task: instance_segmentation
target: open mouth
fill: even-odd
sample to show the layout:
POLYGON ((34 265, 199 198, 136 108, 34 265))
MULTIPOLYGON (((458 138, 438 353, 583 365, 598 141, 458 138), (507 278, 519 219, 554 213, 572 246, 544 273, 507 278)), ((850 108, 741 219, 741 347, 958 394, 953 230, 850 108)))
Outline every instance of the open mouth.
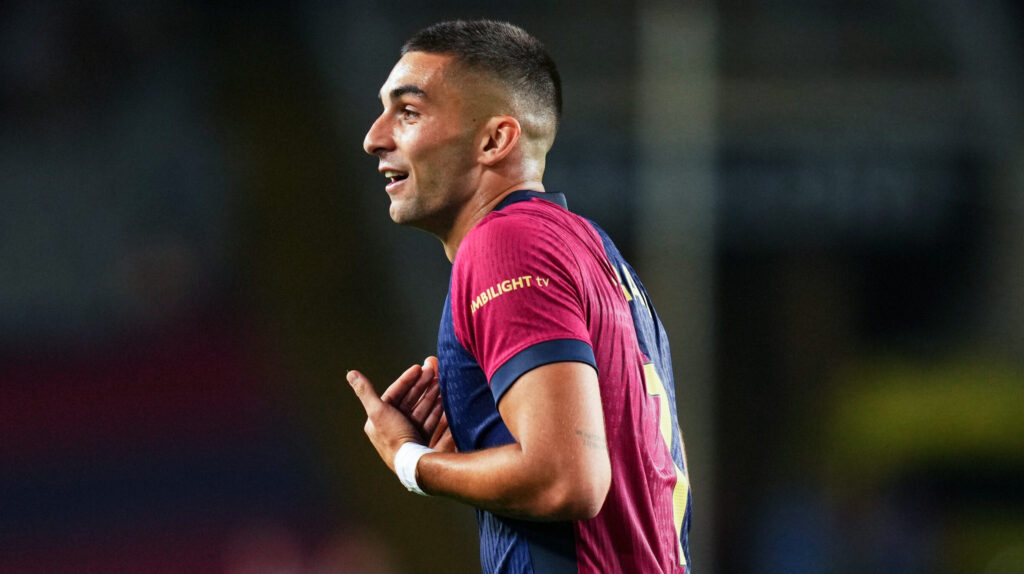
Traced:
POLYGON ((389 184, 394 184, 404 180, 408 177, 407 173, 395 171, 385 171, 384 173, 385 177, 389 179, 389 184))

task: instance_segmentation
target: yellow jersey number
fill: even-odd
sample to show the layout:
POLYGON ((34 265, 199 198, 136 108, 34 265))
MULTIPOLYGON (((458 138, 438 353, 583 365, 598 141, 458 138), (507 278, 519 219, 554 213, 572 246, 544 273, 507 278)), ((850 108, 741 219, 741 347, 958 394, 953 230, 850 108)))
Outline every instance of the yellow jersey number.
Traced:
MULTIPOLYGON (((648 395, 654 397, 658 401, 660 414, 659 419, 660 432, 665 443, 670 452, 673 438, 673 426, 670 408, 663 382, 652 363, 648 362, 644 366, 644 372, 648 395)), ((682 469, 673 461, 676 477, 676 484, 673 490, 673 514, 677 547, 677 554, 680 565, 686 566, 684 554, 681 545, 681 537, 684 518, 687 507, 689 491, 689 481, 682 469)))
MULTIPOLYGON (((662 379, 652 363, 648 362, 644 366, 645 381, 648 395, 655 398, 659 405, 659 423, 660 433, 670 453, 673 436, 673 426, 670 407, 662 379)), ((681 546, 681 536, 684 518, 687 507, 690 487, 688 479, 682 469, 673 461, 677 481, 673 491, 673 514, 679 565, 686 566, 685 556, 681 546)), ((635 304, 640 303, 649 314, 650 308, 645 296, 638 287, 627 269, 614 266, 626 301, 635 304)))

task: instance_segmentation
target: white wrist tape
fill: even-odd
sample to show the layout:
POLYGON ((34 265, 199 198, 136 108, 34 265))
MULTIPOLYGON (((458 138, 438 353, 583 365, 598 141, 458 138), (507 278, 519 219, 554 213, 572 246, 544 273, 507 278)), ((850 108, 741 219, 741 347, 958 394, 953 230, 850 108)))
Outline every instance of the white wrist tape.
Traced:
POLYGON ((395 470, 401 483, 410 491, 425 496, 427 494, 420 489, 416 480, 416 470, 419 459, 425 454, 436 451, 421 444, 410 442, 406 442, 400 447, 395 456, 394 463, 395 470))

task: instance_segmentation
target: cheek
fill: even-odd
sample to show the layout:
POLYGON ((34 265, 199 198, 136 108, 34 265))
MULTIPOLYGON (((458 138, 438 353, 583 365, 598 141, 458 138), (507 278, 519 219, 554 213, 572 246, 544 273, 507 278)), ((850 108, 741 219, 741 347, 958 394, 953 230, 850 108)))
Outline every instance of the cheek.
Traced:
POLYGON ((433 179, 443 178, 448 179, 455 177, 465 172, 472 163, 470 148, 457 141, 449 141, 441 145, 433 146, 425 150, 418 156, 416 169, 421 177, 429 177, 433 179))
POLYGON ((475 164, 474 144, 474 139, 471 134, 462 133, 450 138, 443 147, 444 160, 444 165, 451 171, 463 172, 470 168, 475 164))
POLYGON ((473 135, 464 131, 450 130, 442 133, 435 129, 437 125, 419 125, 403 134, 403 140, 405 144, 406 156, 412 172, 418 181, 419 187, 454 179, 463 175, 473 166, 473 135))

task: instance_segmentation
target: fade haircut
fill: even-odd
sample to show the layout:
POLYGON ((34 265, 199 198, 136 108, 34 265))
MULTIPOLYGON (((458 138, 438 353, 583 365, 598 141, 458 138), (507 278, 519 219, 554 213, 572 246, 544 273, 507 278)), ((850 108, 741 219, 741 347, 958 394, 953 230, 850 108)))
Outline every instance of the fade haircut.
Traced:
MULTIPOLYGON (((552 134, 560 119, 562 110, 561 80, 555 64, 541 42, 520 28, 509 23, 487 20, 457 20, 438 23, 419 31, 404 44, 400 53, 419 52, 453 55, 458 64, 471 71, 493 78, 508 91, 515 111, 526 116, 520 119, 532 124, 531 115, 542 124, 550 123, 552 134)), ((529 126, 542 131, 548 131, 539 126, 529 126)))

